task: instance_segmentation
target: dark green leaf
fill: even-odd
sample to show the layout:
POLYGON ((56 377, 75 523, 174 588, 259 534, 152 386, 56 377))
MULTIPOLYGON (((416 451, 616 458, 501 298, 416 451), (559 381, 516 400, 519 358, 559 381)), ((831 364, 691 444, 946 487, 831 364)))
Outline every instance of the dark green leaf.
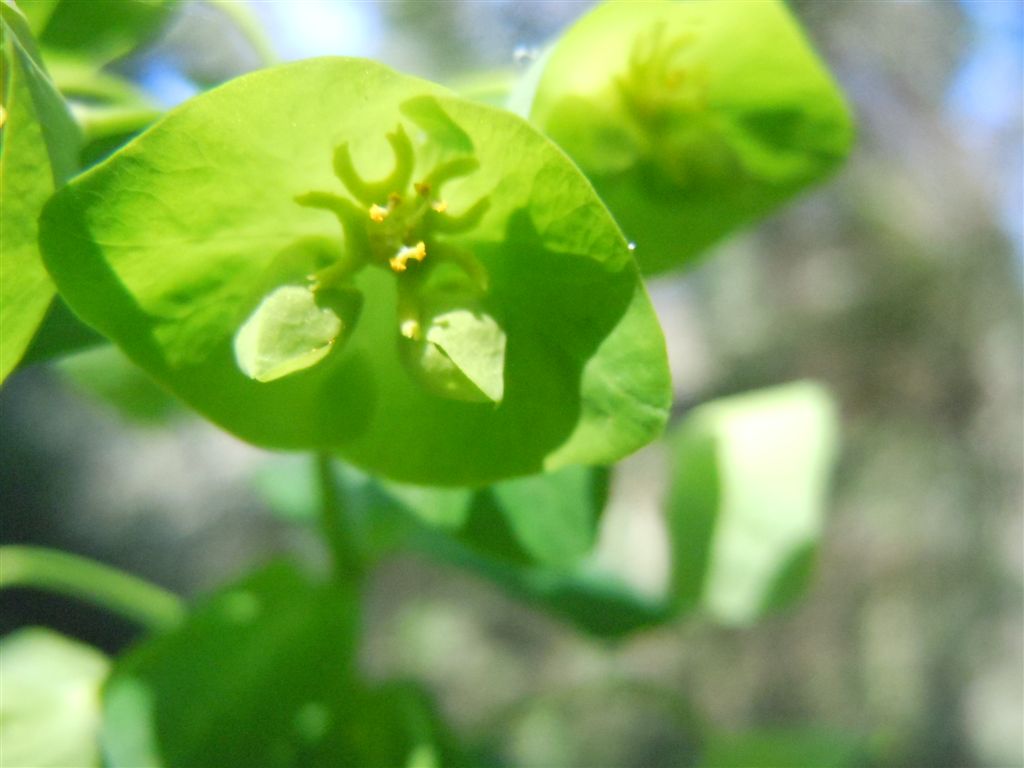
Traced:
POLYGON ((155 37, 169 19, 177 4, 176 0, 62 0, 55 3, 48 0, 23 0, 18 5, 25 6, 42 47, 49 53, 58 53, 92 61, 97 68, 134 50, 155 37))
MULTIPOLYGON (((456 526, 419 527, 407 532, 406 543, 432 555, 475 572, 517 595, 597 635, 618 636, 667 619, 667 607, 631 588, 621 577, 600 568, 591 560, 607 490, 608 470, 595 467, 570 467, 551 473, 503 482, 478 492, 468 510, 464 506, 456 526)), ((404 494, 402 510, 422 522, 441 491, 421 488, 417 495, 404 494)), ((382 489, 390 495, 401 488, 389 483, 382 489)))
POLYGON ((544 61, 539 81, 523 83, 531 119, 562 146, 588 175, 629 238, 637 243, 636 258, 646 274, 685 264, 727 233, 760 217, 808 185, 828 175, 848 153, 852 139, 851 117, 840 93, 782 0, 682 2, 649 0, 643 3, 607 2, 590 13, 560 38, 544 61))
POLYGON ((464 527, 446 536, 437 531, 413 540, 419 547, 475 571, 589 631, 609 636, 622 635, 696 609, 725 624, 744 624, 791 602, 804 590, 822 527, 828 481, 835 456, 837 431, 835 405, 820 385, 800 383, 709 402, 694 411, 668 441, 673 454, 671 489, 665 512, 671 564, 669 582, 661 595, 638 591, 625 577, 605 569, 594 556, 596 528, 604 501, 594 502, 592 488, 603 488, 603 478, 592 470, 570 470, 498 484, 479 493, 464 527))
POLYGON ((425 765, 448 763, 447 747, 439 739, 440 729, 422 696, 410 687, 392 685, 369 688, 353 676, 352 654, 358 607, 356 598, 339 587, 314 585, 289 566, 277 564, 205 600, 179 629, 143 642, 115 665, 104 691, 104 752, 112 768, 150 766, 272 767, 279 766, 396 766, 409 764, 418 755, 425 765))
MULTIPOLYGON (((44 213, 42 239, 49 267, 69 304, 84 320, 115 340, 133 360, 212 420, 249 441, 277 448, 329 448, 375 473, 417 483, 476 484, 571 464, 612 462, 658 435, 667 415, 669 381, 661 332, 621 235, 589 185, 561 152, 518 119, 365 61, 327 58, 301 62, 248 75, 183 105, 127 148, 75 181, 44 213), (234 361, 233 342, 241 326, 267 294, 282 285, 358 291, 365 300, 357 324, 322 362, 268 384, 248 379, 234 361), (424 385, 400 346, 429 328, 430 306, 475 291, 466 308, 486 315, 507 337, 500 405, 443 397, 424 385), (389 252, 390 222, 426 209, 427 198, 440 210, 441 181, 410 192, 408 178, 426 180, 441 167, 451 179, 444 183, 445 214, 429 210, 414 232, 422 240, 389 252), (402 213, 394 213, 391 191, 404 195, 402 213), (472 141, 473 155, 465 155, 463 139, 446 120, 472 141), (345 238, 333 212, 349 223, 345 238)), ((493 395, 498 391, 493 371, 473 373, 493 395)))
POLYGON ((3 694, 0 698, 0 737, 3 766, 37 766, 41 768, 62 768, 73 765, 84 768, 99 765, 100 688, 109 668, 108 659, 96 650, 43 628, 26 628, 0 639, 0 678, 3 682, 3 694))
MULTIPOLYGON (((585 558, 591 550, 607 492, 607 471, 602 468, 566 468, 550 474, 508 481, 475 493, 465 489, 442 489, 378 481, 350 467, 339 468, 349 522, 359 528, 355 534, 372 560, 403 548, 412 548, 475 572, 515 594, 597 634, 617 636, 666 619, 666 607, 634 591, 622 579, 594 568, 585 558)), ((275 512, 288 519, 310 521, 317 516, 318 495, 312 466, 305 460, 278 458, 255 475, 253 485, 275 512)))
POLYGON ((478 493, 467 525, 463 533, 463 540, 482 542, 486 531, 507 529, 508 546, 494 553, 515 560, 542 565, 564 568, 577 564, 593 548, 603 506, 607 472, 603 468, 583 467, 570 467, 556 472, 502 482, 478 493))
MULTIPOLYGON (((713 401, 697 408, 667 441, 672 454, 670 494, 664 512, 670 551, 670 575, 661 592, 642 591, 598 557, 598 528, 606 501, 608 478, 606 469, 577 467, 501 483, 474 493, 378 482, 350 468, 342 473, 353 517, 364 522, 363 536, 377 557, 404 545, 476 572, 513 593, 598 635, 619 636, 695 610, 726 624, 744 624, 793 601, 805 588, 823 524, 828 481, 836 452, 837 425, 834 402, 823 388, 811 383, 799 383, 713 401)), ((311 470, 303 465, 300 470, 280 468, 264 495, 289 516, 314 517, 316 497, 311 470)))

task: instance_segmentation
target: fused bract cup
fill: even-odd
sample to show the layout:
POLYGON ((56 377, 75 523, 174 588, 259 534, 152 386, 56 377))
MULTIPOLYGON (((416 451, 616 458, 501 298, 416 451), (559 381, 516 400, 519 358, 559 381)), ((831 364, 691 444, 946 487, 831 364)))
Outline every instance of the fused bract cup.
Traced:
POLYGON ((670 394, 663 338, 624 238, 588 182, 560 151, 522 119, 457 98, 442 89, 363 60, 326 57, 250 74, 186 103, 101 165, 78 178, 47 207, 41 224, 44 257, 69 305, 178 396, 220 425, 253 443, 284 449, 328 449, 375 473, 419 483, 477 484, 573 463, 612 462, 654 438, 664 426, 670 394), (287 329, 297 316, 297 336, 287 329))
POLYGON ((514 99, 535 124, 567 151, 586 173, 636 249, 637 262, 646 274, 685 265, 723 236, 761 216, 808 185, 827 176, 849 152, 853 133, 849 112, 841 94, 782 0, 739 2, 732 0, 647 0, 643 2, 608 2, 593 10, 568 31, 538 63, 539 76, 525 79, 514 99))

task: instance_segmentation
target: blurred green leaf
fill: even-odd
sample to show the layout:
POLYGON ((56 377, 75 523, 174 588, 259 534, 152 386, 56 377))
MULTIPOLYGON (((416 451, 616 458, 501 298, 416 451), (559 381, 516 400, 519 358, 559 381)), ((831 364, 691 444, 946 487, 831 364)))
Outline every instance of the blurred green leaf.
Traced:
POLYGON ((333 449, 360 467, 407 483, 478 484, 572 464, 612 462, 657 436, 667 417, 669 382, 662 334, 624 240, 587 181, 558 149, 512 115, 448 95, 441 89, 364 60, 324 58, 258 71, 183 104, 125 150, 80 177, 46 209, 41 229, 48 265, 71 309, 121 346, 134 361, 211 420, 255 444, 284 449, 333 449), (409 294, 397 295, 399 266, 375 263, 354 276, 351 283, 365 298, 361 316, 344 345, 310 368, 267 384, 250 380, 236 365, 231 343, 242 324, 273 286, 307 284, 314 257, 299 253, 311 239, 333 244, 335 262, 313 276, 326 285, 368 253, 368 222, 383 222, 390 188, 364 212, 339 193, 354 180, 343 158, 374 179, 389 172, 422 180, 439 168, 461 168, 462 175, 443 183, 452 227, 430 252, 462 265, 478 285, 489 284, 479 307, 498 323, 507 337, 502 403, 469 403, 439 397, 417 382, 399 352, 400 316, 409 309, 409 294), (387 131, 412 137, 396 165, 384 141, 387 131), (336 205, 349 226, 342 241, 337 216, 308 205, 336 205), (422 126, 446 125, 440 116, 459 128, 430 135, 422 126), (472 141, 473 156, 463 155, 459 131, 472 141))
POLYGON ((453 81, 446 83, 452 90, 467 98, 496 107, 504 107, 516 82, 516 72, 509 68, 465 73, 459 76, 453 81))
POLYGON ((96 69, 137 49, 156 36, 169 19, 178 4, 175 0, 83 0, 20 0, 19 7, 25 8, 41 45, 47 52, 87 59, 95 64, 96 69))
MULTIPOLYGON (((635 592, 619 578, 593 568, 586 558, 592 548, 607 492, 608 472, 603 468, 568 467, 556 472, 501 483, 479 491, 427 487, 379 481, 351 467, 338 466, 338 479, 343 489, 347 523, 355 529, 351 532, 372 560, 409 547, 481 575, 519 597, 532 602, 595 633, 616 636, 666 619, 666 607, 635 592)), ((253 485, 270 507, 285 519, 315 521, 319 499, 314 471, 308 460, 279 457, 267 463, 253 476, 253 485)))
POLYGON ((181 410, 180 404, 131 361, 117 348, 109 344, 75 353, 61 359, 57 364, 58 369, 74 388, 112 406, 124 417, 133 421, 156 424, 165 422, 171 415, 181 410))
POLYGON ((163 110, 133 83, 121 76, 105 70, 97 70, 95 62, 46 51, 47 64, 55 84, 68 102, 73 116, 81 131, 83 137, 80 159, 82 167, 88 167, 104 157, 161 116, 163 110))
POLYGON ((613 638, 622 637, 645 627, 654 626, 673 618, 665 603, 638 592, 619 576, 585 564, 568 569, 524 565, 518 566, 484 555, 470 547, 435 537, 419 545, 425 550, 454 564, 475 572, 494 582, 514 596, 535 604, 538 608, 568 621, 583 630, 598 636, 613 638))
POLYGON ((63 101, 40 62, 26 22, 13 5, 4 0, 0 5, 0 26, 3 32, 3 74, 2 143, 0 147, 0 229, 3 233, 3 251, 0 263, 0 382, 10 373, 23 355, 43 317, 54 293, 53 284, 40 259, 37 242, 38 218, 42 207, 54 190, 75 172, 80 137, 63 101))
POLYGON ((85 767, 99 765, 100 689, 110 664, 104 655, 92 648, 44 628, 25 628, 0 639, 0 679, 3 685, 3 694, 0 698, 0 768, 22 768, 29 765, 41 768, 65 768, 70 765, 85 767))
POLYGON ((565 568, 579 562, 593 547, 607 489, 607 471, 602 468, 584 467, 569 467, 555 472, 507 481, 478 492, 461 536, 463 541, 508 560, 565 568), (505 531, 504 541, 490 534, 497 531, 505 531))
POLYGON ((615 637, 698 608, 715 621, 741 625, 792 602, 805 588, 821 530, 828 482, 836 453, 837 421, 833 400, 822 387, 811 383, 798 383, 710 402, 696 409, 668 440, 672 456, 671 492, 664 512, 671 553, 671 575, 663 598, 642 593, 590 557, 604 498, 594 507, 584 482, 605 482, 591 470, 572 470, 502 483, 479 493, 468 521, 453 541, 436 533, 419 545, 475 571, 591 632, 615 637))
POLYGON ((352 653, 358 619, 358 599, 344 587, 313 584, 289 565, 279 563, 246 578, 202 602, 179 629, 144 641, 117 662, 104 689, 103 751, 112 768, 148 766, 209 766, 219 768, 262 766, 398 766, 431 756, 436 764, 450 764, 451 747, 423 697, 413 687, 398 685, 369 687, 353 677, 352 653))
POLYGON ((18 4, 19 9, 26 18, 30 31, 36 39, 45 27, 60 1, 61 0, 21 0, 18 4))
POLYGON ((778 729, 727 735, 717 734, 709 738, 707 747, 700 765, 707 768, 857 768, 870 765, 863 744, 847 733, 818 730, 788 730, 778 729))
POLYGON ((51 302, 42 321, 18 365, 20 367, 46 361, 75 351, 82 350, 106 344, 107 340, 97 332, 80 321, 72 312, 58 294, 51 302))
POLYGON ((809 563, 821 532, 828 483, 837 445, 837 416, 834 402, 821 386, 804 382, 712 401, 695 409, 670 439, 673 450, 673 479, 667 511, 674 566, 671 589, 677 609, 700 608, 716 619, 731 624, 750 623, 767 610, 788 604, 805 586, 809 563))
POLYGON ((524 768, 550 768, 554 766, 592 766, 624 768, 695 768, 698 764, 704 739, 709 730, 691 702, 662 683, 651 683, 625 676, 613 677, 532 693, 501 714, 500 726, 491 730, 490 737, 496 741, 496 750, 504 759, 502 764, 524 768))
MULTIPOLYGON (((404 519, 407 537, 419 528, 429 538, 436 531, 453 538, 468 549, 506 563, 568 568, 577 564, 592 550, 607 491, 608 473, 604 468, 570 467, 551 473, 507 481, 479 490, 419 486, 380 481, 353 468, 337 464, 336 477, 344 491, 347 515, 368 527, 394 528, 396 515, 404 519)), ((253 475, 253 485, 272 509, 285 519, 313 521, 317 518, 319 501, 315 471, 307 458, 275 457, 253 475)))
POLYGON ((178 3, 174 0, 23 0, 17 4, 25 13, 41 49, 54 83, 69 104, 82 134, 79 161, 85 168, 111 152, 156 119, 162 112, 132 82, 104 67, 138 50, 153 40, 168 23, 178 3))
MULTIPOLYGON (((404 544, 479 574, 515 595, 599 635, 619 636, 666 619, 666 607, 637 592, 618 576, 599 569, 590 560, 607 494, 608 471, 600 467, 569 467, 554 472, 500 483, 475 493, 469 506, 456 507, 459 516, 449 515, 447 526, 420 525, 405 532, 404 544)), ((394 500, 396 492, 402 497, 398 511, 422 522, 428 519, 427 511, 437 506, 439 490, 425 488, 410 496, 402 487, 391 483, 380 486, 394 500)))
POLYGON ((280 455, 272 458, 256 467, 249 478, 253 489, 267 505, 270 511, 282 519, 294 522, 312 523, 317 520, 320 498, 315 463, 306 455, 280 455))
MULTIPOLYGON (((500 483, 475 491, 421 487, 378 481, 347 466, 340 471, 353 520, 360 521, 362 536, 376 558, 402 547, 411 547, 484 576, 510 592, 599 635, 620 636, 696 610, 722 624, 745 624, 793 602, 806 587, 822 527, 828 483, 836 453, 837 417, 831 396, 818 384, 802 382, 712 401, 695 409, 666 441, 671 452, 671 488, 664 512, 671 559, 669 581, 660 595, 641 592, 596 558, 596 541, 609 486, 608 469, 576 467, 500 483)), ((314 477, 307 464, 289 463, 258 483, 268 501, 286 516, 312 519, 316 516, 314 477)))
POLYGON ((560 38, 545 59, 538 83, 527 77, 521 88, 528 92, 512 101, 532 100, 529 118, 566 150, 589 177, 630 240, 635 241, 637 259, 646 274, 683 265, 727 233, 764 215, 806 186, 827 176, 848 153, 852 140, 851 118, 842 96, 782 0, 682 2, 608 2, 593 10, 560 38))
POLYGON ((569 467, 553 472, 499 483, 476 492, 462 527, 456 530, 418 528, 410 537, 410 545, 441 559, 478 573, 511 593, 598 635, 618 636, 664 619, 664 608, 630 588, 622 579, 597 567, 590 561, 606 499, 609 479, 608 470, 601 467, 569 467))

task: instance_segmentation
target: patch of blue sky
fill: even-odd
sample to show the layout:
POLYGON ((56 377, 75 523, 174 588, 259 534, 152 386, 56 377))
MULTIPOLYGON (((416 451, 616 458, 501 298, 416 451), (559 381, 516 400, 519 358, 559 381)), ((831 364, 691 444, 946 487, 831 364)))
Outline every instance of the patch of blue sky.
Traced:
POLYGON ((1015 242, 1019 262, 1024 265, 1024 154, 1021 148, 1021 133, 1024 114, 1022 99, 1024 92, 1024 4, 1018 0, 959 0, 960 8, 971 23, 971 44, 964 62, 954 77, 947 94, 947 110, 954 122, 966 149, 981 153, 999 153, 997 158, 985 158, 1003 174, 998 183, 1003 193, 998 203, 1004 227, 1015 242))
POLYGON ((166 108, 171 108, 185 101, 198 93, 200 88, 182 73, 176 66, 165 57, 155 57, 141 59, 132 77, 146 94, 159 105, 166 108))
POLYGON ((268 2, 252 2, 251 7, 262 22, 276 52, 284 60, 292 60, 322 55, 341 55, 371 57, 377 53, 382 36, 383 24, 378 5, 367 2, 344 2, 340 0, 299 0, 292 2, 273 0, 268 2))

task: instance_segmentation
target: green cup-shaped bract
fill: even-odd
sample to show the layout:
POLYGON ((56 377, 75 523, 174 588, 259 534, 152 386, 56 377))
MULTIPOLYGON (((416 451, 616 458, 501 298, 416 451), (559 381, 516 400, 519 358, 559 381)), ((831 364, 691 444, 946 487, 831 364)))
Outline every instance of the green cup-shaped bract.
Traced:
POLYGON ((457 307, 432 317, 421 339, 404 339, 401 343, 407 365, 417 379, 430 391, 441 396, 469 402, 485 402, 500 403, 504 389, 504 361, 507 338, 493 318, 485 314, 473 311, 472 307, 457 307))
POLYGON ((331 308, 317 306, 315 292, 304 286, 284 285, 270 293, 240 328, 234 342, 236 361, 243 372, 254 380, 269 382, 316 364, 330 352, 343 330, 343 321, 331 308))
POLYGON ((642 3, 612 1, 597 8, 568 31, 540 63, 540 78, 525 80, 515 102, 528 104, 529 118, 569 153, 594 184, 629 239, 636 242, 636 259, 645 273, 657 273, 689 262, 722 236, 766 213, 801 189, 831 173, 848 152, 853 138, 851 120, 842 96, 782 1, 688 0, 676 2, 649 0, 642 3))
MULTIPOLYGON (((137 364, 210 419, 252 443, 282 449, 332 449, 364 468, 399 480, 432 484, 478 484, 569 464, 612 462, 656 437, 664 426, 670 394, 663 338, 624 238, 587 181, 561 151, 525 122, 511 114, 456 98, 440 88, 364 60, 323 57, 253 73, 189 101, 99 166, 80 176, 50 202, 40 222, 44 258, 64 298, 80 317, 116 342, 137 364), (505 337, 500 404, 442 398, 418 381, 401 354, 399 281, 440 253, 469 272, 482 267, 474 309, 492 319, 505 337), (360 315, 322 360, 270 382, 255 381, 238 369, 234 344, 238 331, 266 297, 282 285, 315 285, 325 275, 361 297, 360 315), (377 222, 393 202, 382 198, 370 210, 341 179, 354 178, 349 161, 360 179, 404 182, 410 161, 413 184, 442 168, 451 169, 423 218, 409 216, 410 230, 375 239, 356 226, 342 227, 330 208, 337 205, 377 222), (394 265, 367 250, 397 241, 411 247, 417 240, 428 243, 425 262, 394 265)), ((366 183, 363 197, 389 191, 366 183)))

